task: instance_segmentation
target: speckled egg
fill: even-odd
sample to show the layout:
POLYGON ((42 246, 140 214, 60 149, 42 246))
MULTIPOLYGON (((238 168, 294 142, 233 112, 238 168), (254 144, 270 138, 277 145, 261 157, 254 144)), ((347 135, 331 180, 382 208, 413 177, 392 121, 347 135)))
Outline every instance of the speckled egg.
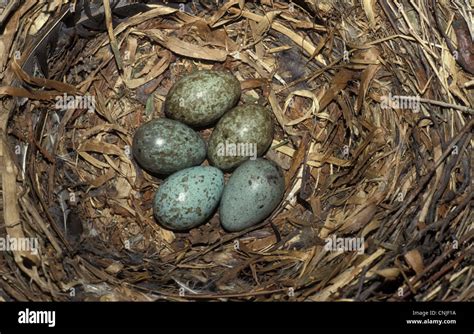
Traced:
POLYGON ((201 127, 212 124, 216 121, 227 111, 237 104, 240 97, 241 91, 240 83, 236 77, 231 73, 226 71, 208 70, 200 70, 192 73, 183 77, 174 84, 167 95, 165 103, 165 112, 168 117, 177 120, 194 127, 201 127))
POLYGON ((261 106, 253 104, 245 104, 236 107, 227 113, 220 119, 211 135, 208 145, 208 157, 212 165, 227 171, 233 169, 246 160, 260 156, 267 150, 273 139, 273 122, 269 110, 261 106))
POLYGON ((169 174, 182 169, 200 164, 205 159, 206 153, 206 145, 203 139, 191 128, 177 121, 164 118, 160 118, 151 121, 142 125, 136 132, 133 139, 132 149, 133 155, 140 166, 151 173, 160 174, 169 174))
POLYGON ((243 230, 260 222, 268 216, 279 204, 284 196, 285 188, 284 177, 281 168, 271 161, 259 158, 259 159, 246 161, 234 171, 225 188, 222 197, 219 210, 221 223, 224 229, 231 232, 239 231, 243 230))
POLYGON ((207 221, 218 206, 224 187, 224 179, 223 174, 219 169, 208 166, 198 166, 185 169, 175 173, 168 177, 160 187, 155 195, 153 208, 155 217, 162 226, 169 229, 177 231, 185 231, 197 226, 207 221))

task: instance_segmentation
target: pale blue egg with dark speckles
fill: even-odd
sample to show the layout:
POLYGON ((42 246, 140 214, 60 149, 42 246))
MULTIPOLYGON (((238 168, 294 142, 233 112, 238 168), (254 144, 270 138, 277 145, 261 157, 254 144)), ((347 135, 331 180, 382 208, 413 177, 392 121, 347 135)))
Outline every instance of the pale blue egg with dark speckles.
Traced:
POLYGON ((211 216, 217 207, 219 203, 224 187, 224 177, 222 172, 218 168, 207 166, 198 166, 181 170, 169 176, 159 188, 155 195, 153 208, 155 217, 162 226, 169 229, 177 231, 183 231, 188 230, 206 222, 211 216))
POLYGON ((225 187, 222 197, 219 210, 221 223, 224 229, 231 232, 239 231, 243 230, 260 222, 267 217, 279 204, 283 198, 285 190, 285 185, 283 173, 280 167, 271 161, 259 158, 255 160, 248 160, 238 167, 233 173, 225 187))

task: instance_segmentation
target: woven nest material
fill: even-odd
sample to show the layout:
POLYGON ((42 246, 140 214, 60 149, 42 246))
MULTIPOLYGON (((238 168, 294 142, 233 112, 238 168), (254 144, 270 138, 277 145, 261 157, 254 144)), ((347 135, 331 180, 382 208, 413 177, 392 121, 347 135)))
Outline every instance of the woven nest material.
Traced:
MULTIPOLYGON (((0 17, 4 32, 0 39, 2 145, 1 150, 3 207, 0 235, 3 240, 37 240, 37 252, 19 248, 0 251, 0 300, 208 300, 301 301, 359 300, 364 301, 430 300, 457 301, 473 299, 472 129, 474 57, 472 11, 465 1, 399 1, 398 7, 390 1, 241 1, 152 4, 126 8, 107 0, 99 7, 79 0, 74 8, 62 1, 26 0, 0 17), (174 233, 159 226, 152 216, 152 198, 162 181, 141 170, 130 155, 131 139, 137 127, 150 119, 164 117, 162 106, 169 88, 179 78, 195 69, 230 69, 241 82, 243 92, 241 101, 268 106, 273 112, 276 127, 273 145, 265 155, 285 169, 286 193, 282 204, 263 223, 238 233, 224 233, 217 213, 208 223, 186 233, 174 233), (83 105, 58 106, 58 100, 72 98, 76 101, 94 100, 93 108, 83 105), (98 11, 84 17, 84 8, 98 11)), ((213 128, 199 131, 207 139, 213 128)))

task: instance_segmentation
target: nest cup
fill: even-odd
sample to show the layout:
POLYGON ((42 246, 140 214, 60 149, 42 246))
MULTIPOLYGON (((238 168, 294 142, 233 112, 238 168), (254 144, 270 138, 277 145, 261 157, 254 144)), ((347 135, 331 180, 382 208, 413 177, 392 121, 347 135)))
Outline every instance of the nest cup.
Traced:
MULTIPOLYGON (((22 20, 4 19, 2 45, 11 45, 8 57, 0 58, 2 118, 2 219, 0 226, 0 300, 133 300, 138 301, 203 299, 268 301, 387 300, 467 300, 473 297, 469 281, 473 271, 466 265, 472 244, 471 182, 472 78, 466 52, 444 64, 446 71, 436 72, 447 50, 430 48, 421 41, 444 41, 444 29, 427 29, 425 17, 443 27, 453 8, 436 4, 435 13, 424 7, 411 10, 409 3, 401 9, 420 38, 397 38, 406 27, 393 17, 398 13, 385 2, 361 5, 359 1, 263 1, 252 3, 195 1, 187 4, 151 5, 119 2, 113 7, 91 6, 92 17, 85 15, 84 8, 30 1, 18 5, 22 20), (132 134, 142 123, 164 116, 163 105, 170 87, 182 76, 200 69, 226 69, 240 80, 243 91, 240 103, 257 103, 271 110, 275 127, 273 144, 264 156, 282 167, 286 182, 285 199, 266 220, 239 233, 227 233, 220 227, 218 212, 205 224, 184 233, 168 231, 155 222, 152 211, 153 196, 164 179, 144 172, 131 157, 132 134), (445 95, 455 92, 456 98, 445 102, 445 95)), ((469 31, 460 10, 453 33, 461 48, 469 31)), ((197 130, 206 141, 214 125, 197 130)))

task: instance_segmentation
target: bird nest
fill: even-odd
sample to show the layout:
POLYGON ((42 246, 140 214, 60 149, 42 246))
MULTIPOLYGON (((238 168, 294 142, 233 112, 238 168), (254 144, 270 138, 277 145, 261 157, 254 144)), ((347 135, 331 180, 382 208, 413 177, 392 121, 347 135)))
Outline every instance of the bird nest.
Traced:
MULTIPOLYGON (((0 38, 2 81, 0 89, 2 142, 1 149, 3 209, 0 232, 5 248, 0 254, 0 300, 183 300, 322 301, 473 300, 472 242, 473 238, 472 190, 473 64, 474 57, 472 11, 464 1, 338 1, 200 1, 136 4, 105 0, 99 6, 92 1, 78 1, 71 6, 64 1, 26 0, 0 12, 3 34, 0 38), (265 156, 283 168, 287 187, 283 202, 266 220, 239 233, 227 233, 220 227, 218 212, 205 224, 182 234, 162 228, 152 217, 153 195, 163 182, 139 168, 129 152, 133 134, 142 123, 165 116, 162 109, 167 92, 177 79, 197 69, 228 69, 241 81, 242 102, 264 104, 274 113, 275 137, 265 156)), ((213 128, 198 131, 206 140, 213 128)))

